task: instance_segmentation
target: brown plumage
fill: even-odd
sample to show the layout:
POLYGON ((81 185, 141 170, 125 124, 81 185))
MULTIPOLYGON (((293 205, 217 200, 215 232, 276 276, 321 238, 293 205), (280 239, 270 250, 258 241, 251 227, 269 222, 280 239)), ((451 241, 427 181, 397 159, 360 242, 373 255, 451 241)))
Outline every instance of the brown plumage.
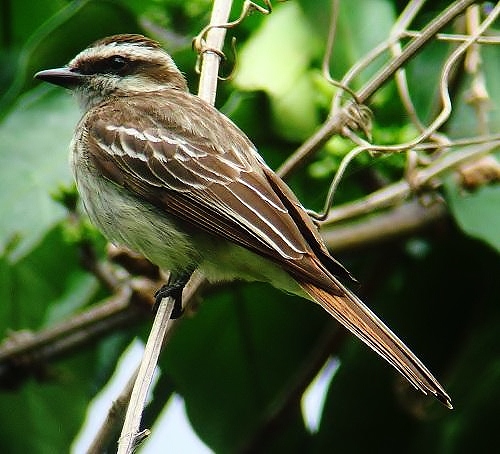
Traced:
POLYGON ((391 364, 413 385, 425 393, 430 392, 451 409, 450 399, 439 383, 418 359, 340 280, 350 279, 349 272, 331 256, 304 208, 283 181, 265 164, 248 138, 228 119, 211 106, 187 92, 184 79, 171 60, 154 42, 136 35, 121 35, 103 39, 74 58, 67 69, 39 73, 39 78, 75 89, 86 112, 77 129, 73 143, 73 166, 78 187, 90 217, 111 241, 123 243, 145 255, 159 265, 181 273, 199 267, 211 280, 239 278, 267 281, 279 288, 299 294, 316 302, 391 364))

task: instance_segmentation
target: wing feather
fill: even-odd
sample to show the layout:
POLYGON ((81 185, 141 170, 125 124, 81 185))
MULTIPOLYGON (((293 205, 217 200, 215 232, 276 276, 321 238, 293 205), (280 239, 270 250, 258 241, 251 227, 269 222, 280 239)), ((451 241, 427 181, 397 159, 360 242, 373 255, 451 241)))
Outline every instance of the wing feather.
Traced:
MULTIPOLYGON (((193 226, 241 245, 278 263, 293 274, 330 289, 332 283, 328 276, 319 271, 325 267, 317 261, 314 250, 323 247, 321 241, 311 235, 318 244, 312 247, 303 231, 311 228, 312 223, 307 225, 293 213, 287 205, 296 203, 294 210, 299 210, 297 200, 289 201, 280 188, 270 182, 265 167, 250 141, 225 118, 217 113, 215 130, 219 135, 215 135, 206 119, 193 114, 185 124, 158 110, 141 112, 138 105, 132 107, 124 101, 123 109, 100 107, 99 116, 89 119, 90 138, 96 146, 91 147, 95 164, 107 177, 163 210, 193 226), (142 125, 141 131, 132 125, 142 125), (198 118, 199 125, 191 124, 198 118), (225 137, 220 136, 221 131, 226 133, 225 137)), ((163 101, 162 108, 169 110, 163 101)))
POLYGON ((351 277, 344 267, 330 256, 315 227, 300 203, 280 178, 265 165, 248 139, 227 119, 195 97, 191 97, 183 109, 178 108, 188 95, 171 91, 172 100, 163 97, 160 104, 153 94, 146 100, 138 97, 124 100, 115 99, 112 107, 100 106, 97 116, 88 118, 91 159, 106 177, 130 191, 136 196, 192 226, 245 247, 276 262, 289 272, 309 296, 324 307, 327 311, 399 370, 411 383, 424 392, 430 391, 451 408, 449 398, 441 386, 425 367, 395 335, 354 295, 341 284, 337 277, 351 277))

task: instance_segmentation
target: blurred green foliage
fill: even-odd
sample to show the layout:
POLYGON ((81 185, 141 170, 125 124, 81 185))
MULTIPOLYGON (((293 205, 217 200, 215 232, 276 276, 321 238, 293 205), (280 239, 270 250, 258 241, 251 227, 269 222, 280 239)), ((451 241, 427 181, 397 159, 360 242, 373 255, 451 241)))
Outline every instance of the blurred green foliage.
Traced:
MULTIPOLYGON (((456 411, 446 411, 437 403, 416 395, 389 367, 351 336, 346 336, 320 309, 260 284, 233 284, 211 290, 195 317, 183 321, 162 358, 163 374, 154 391, 154 400, 145 413, 145 424, 151 426, 174 390, 184 397, 191 422, 202 439, 217 453, 236 452, 249 445, 257 452, 407 452, 452 453, 487 452, 500 441, 495 425, 499 407, 500 352, 497 339, 500 328, 500 187, 494 184, 466 194, 451 176, 445 188, 453 220, 445 220, 414 236, 346 253, 340 258, 361 282, 360 295, 397 331, 440 378, 454 400, 456 411), (342 363, 330 387, 319 432, 311 435, 303 425, 297 400, 270 430, 266 423, 322 346, 325 332, 337 335, 332 351, 342 363)), ((80 113, 71 97, 61 90, 35 84, 31 76, 38 70, 62 65, 93 40, 119 32, 143 32, 162 42, 184 72, 193 91, 197 84, 191 40, 210 19, 210 0, 126 0, 120 1, 2 0, 0 10, 0 336, 5 337, 13 330, 41 329, 101 299, 106 293, 79 263, 76 234, 61 203, 61 188, 72 184, 66 151, 80 113)), ((276 3, 273 13, 265 18, 256 14, 229 33, 237 37, 238 64, 234 79, 220 84, 217 105, 253 139, 268 163, 275 168, 325 120, 334 90, 319 73, 329 25, 330 0, 276 3)), ((87 404, 111 373, 126 343, 149 328, 148 324, 123 331, 54 364, 42 365, 33 378, 9 377, 0 392, 0 436, 3 453, 43 453, 66 452, 84 420, 87 404)), ((333 77, 339 77, 362 56, 386 37, 406 2, 386 0, 343 1, 331 67, 333 77)), ((321 208, 330 180, 349 144, 342 138, 333 138, 306 168, 288 180, 306 206, 321 208)), ((409 87, 420 116, 426 122, 436 114, 435 98, 440 69, 450 46, 439 42, 431 45, 408 64, 409 87)), ((335 197, 340 203, 366 194, 375 174, 389 182, 401 178, 406 160, 401 155, 376 158, 364 154, 354 162, 335 197)), ((376 94, 369 107, 374 111, 374 137, 377 143, 395 143, 415 136, 391 83, 376 94)), ((453 138, 477 134, 477 117, 466 99, 470 78, 463 76, 453 86, 454 113, 442 131, 453 138)), ((492 106, 488 114, 490 132, 500 132, 500 51, 498 46, 483 46, 484 69, 492 106)), ((430 2, 416 23, 425 25, 447 2, 430 2)), ((359 88, 388 58, 379 58, 353 85, 359 88)), ((237 17, 242 0, 234 2, 232 17, 237 17)), ((95 242, 102 254, 103 240, 95 242)))

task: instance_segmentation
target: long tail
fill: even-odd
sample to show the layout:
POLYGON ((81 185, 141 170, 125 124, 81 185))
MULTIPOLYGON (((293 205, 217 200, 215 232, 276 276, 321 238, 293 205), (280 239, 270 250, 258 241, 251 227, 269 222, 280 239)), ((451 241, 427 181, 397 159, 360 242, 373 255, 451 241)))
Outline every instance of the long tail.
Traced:
POLYGON ((426 394, 430 392, 448 408, 452 408, 451 400, 441 385, 424 365, 382 321, 352 293, 345 288, 345 295, 337 296, 306 282, 300 282, 301 286, 307 294, 342 324, 391 364, 416 388, 426 394))

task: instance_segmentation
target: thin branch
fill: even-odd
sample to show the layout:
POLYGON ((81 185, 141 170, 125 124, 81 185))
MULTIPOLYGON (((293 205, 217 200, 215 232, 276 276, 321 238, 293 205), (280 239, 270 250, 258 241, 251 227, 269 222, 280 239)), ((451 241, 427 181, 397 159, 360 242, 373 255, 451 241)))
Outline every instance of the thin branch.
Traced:
POLYGON ((130 377, 120 394, 115 400, 110 408, 103 424, 96 435, 90 446, 87 450, 87 454, 99 454, 107 451, 111 444, 118 435, 122 426, 135 382, 137 377, 138 370, 130 377))
MULTIPOLYGON (((447 42, 457 42, 459 43, 465 41, 470 38, 470 36, 461 34, 445 33, 438 33, 435 37, 437 40, 447 42)), ((500 36, 482 36, 477 39, 477 44, 496 45, 500 44, 500 36)), ((416 31, 406 30, 401 33, 401 38, 414 38, 420 36, 420 32, 416 31)))
POLYGON ((399 204, 417 189, 422 189, 437 177, 444 173, 452 170, 458 168, 465 163, 470 162, 490 153, 496 148, 500 147, 500 141, 467 147, 460 151, 444 154, 431 165, 426 168, 421 170, 415 175, 414 184, 413 186, 406 180, 399 181, 355 201, 344 204, 330 210, 327 221, 322 225, 334 223, 347 220, 351 218, 368 214, 380 209, 399 204))
MULTIPOLYGON (((418 116, 416 109, 412 101, 407 81, 405 68, 400 68, 395 75, 395 80, 399 93, 400 98, 405 109, 410 119, 419 131, 423 132, 425 127, 418 116)), ((400 37, 404 31, 414 19, 424 4, 426 0, 414 0, 409 2, 392 29, 391 36, 400 37)), ((391 53, 395 56, 401 54, 402 48, 400 41, 396 40, 390 47, 391 53)))
MULTIPOLYGON (((458 46, 451 54, 444 64, 440 80, 440 98, 442 106, 441 111, 431 123, 428 127, 423 127, 415 115, 415 121, 423 130, 417 137, 408 142, 396 145, 386 146, 371 144, 360 139, 356 140, 349 129, 345 130, 345 135, 347 135, 354 141, 361 141, 366 143, 351 150, 342 160, 341 164, 329 189, 325 204, 325 208, 320 215, 311 211, 308 213, 318 220, 323 221, 327 216, 327 210, 331 205, 335 191, 349 163, 363 151, 392 152, 410 151, 408 156, 407 175, 411 185, 414 186, 415 170, 411 165, 414 160, 414 153, 410 150, 437 133, 436 132, 445 122, 449 117, 452 111, 452 105, 448 89, 451 70, 461 56, 476 45, 476 41, 489 27, 500 13, 500 7, 498 4, 483 23, 476 25, 469 38, 458 46)), ((400 55, 399 51, 399 47, 395 46, 396 55, 400 55)), ((483 108, 481 111, 484 118, 484 103, 480 103, 483 108)), ((409 101, 408 108, 412 109, 411 101, 409 101)), ((403 74, 403 85, 405 86, 405 79, 403 74)), ((446 140, 446 138, 440 138, 436 137, 436 139, 446 140)), ((397 74, 402 75, 401 70, 397 74)), ((482 92, 484 95, 485 91, 483 88, 482 92)))
POLYGON ((151 385, 163 342, 169 325, 175 302, 175 299, 171 297, 161 299, 146 345, 142 360, 136 378, 127 410, 123 427, 118 444, 118 454, 129 454, 133 452, 137 446, 139 442, 149 434, 149 430, 139 432, 140 423, 143 410, 145 406, 148 392, 151 385))
MULTIPOLYGON (((118 446, 118 454, 128 454, 133 452, 139 442, 149 435, 149 430, 139 431, 142 414, 146 403, 147 394, 152 382, 159 356, 163 345, 165 345, 169 330, 173 323, 170 319, 174 306, 174 299, 169 297, 161 301, 149 336, 132 392, 118 446)), ((203 60, 202 65, 199 89, 199 96, 206 101, 213 105, 215 101, 218 73, 223 43, 225 35, 225 28, 215 26, 207 32, 207 49, 202 55, 203 60)), ((216 25, 226 23, 231 9, 231 0, 215 0, 210 25, 216 25)))
POLYGON ((4 340, 0 347, 0 363, 3 368, 6 361, 19 360, 26 355, 34 354, 41 361, 46 359, 42 353, 47 347, 51 358, 64 353, 75 346, 71 340, 76 337, 78 347, 92 341, 102 333, 117 327, 119 323, 126 321, 125 313, 130 313, 137 318, 138 313, 145 313, 146 304, 139 295, 131 286, 125 285, 120 288, 120 291, 103 302, 84 312, 40 332, 21 337, 16 334, 4 340), (64 341, 64 348, 57 347, 59 341, 64 341), (141 300, 140 305, 136 302, 141 300))
POLYGON ((215 101, 218 76, 223 44, 226 32, 226 28, 222 27, 218 27, 218 25, 227 23, 231 8, 232 0, 215 0, 210 21, 210 28, 206 37, 206 49, 202 54, 202 65, 199 84, 198 96, 214 106, 215 101))
POLYGON ((437 34, 437 32, 465 10, 469 6, 475 2, 475 0, 460 0, 449 6, 446 10, 427 25, 422 31, 418 38, 409 42, 405 47, 402 53, 392 60, 377 73, 358 93, 358 97, 364 102, 368 99, 386 82, 393 76, 396 71, 400 68, 437 34))
MULTIPOLYGON (((120 393, 119 397, 112 403, 107 415, 87 452, 89 454, 96 454, 108 451, 111 443, 115 438, 123 424, 126 412, 139 371, 139 366, 130 377, 125 386, 120 393)), ((196 272, 184 290, 183 297, 185 315, 189 316, 193 309, 199 293, 206 286, 207 282, 201 274, 196 272)), ((171 321, 163 340, 162 348, 166 345, 181 321, 181 319, 176 319, 171 321)))
MULTIPOLYGON (((239 17, 235 21, 227 22, 231 7, 231 1, 221 0, 215 0, 210 22, 193 40, 193 47, 199 55, 196 64, 196 70, 200 75, 199 91, 198 96, 213 105, 215 102, 217 79, 224 80, 230 79, 231 75, 223 77, 218 75, 219 68, 221 61, 226 58, 222 48, 226 30, 240 25, 252 12, 256 11, 262 14, 266 15, 272 12, 271 0, 264 0, 265 8, 250 0, 244 0, 239 17), (202 70, 198 69, 202 61, 202 70)), ((236 59, 235 43, 236 39, 233 37, 231 43, 236 59)))
MULTIPOLYGON (((491 106, 491 101, 485 81, 485 76, 482 70, 481 47, 476 41, 467 51, 464 63, 465 69, 468 73, 472 75, 472 80, 467 95, 466 100, 475 110, 477 118, 478 134, 486 134, 488 131, 488 111, 491 106)), ((480 27, 480 8, 477 4, 473 7, 469 8, 466 15, 466 25, 471 34, 476 34, 476 30, 480 27)))
POLYGON ((322 74, 326 81, 336 87, 341 89, 338 93, 347 92, 358 103, 359 103, 355 92, 346 85, 344 85, 332 77, 330 70, 330 63, 332 56, 337 27, 337 24, 339 12, 339 0, 332 0, 330 18, 330 23, 325 51, 322 62, 322 74))
POLYGON ((440 198, 435 198, 429 204, 424 206, 419 200, 413 200, 404 204, 368 218, 338 225, 330 225, 321 229, 321 234, 329 249, 337 253, 344 250, 351 250, 409 235, 420 231, 427 226, 447 217, 449 213, 444 202, 440 198))
POLYGON ((339 9, 339 0, 331 0, 330 24, 328 34, 326 45, 326 50, 323 57, 322 64, 322 73, 324 78, 331 83, 336 83, 336 82, 331 75, 330 70, 330 64, 332 56, 336 33, 339 9))

